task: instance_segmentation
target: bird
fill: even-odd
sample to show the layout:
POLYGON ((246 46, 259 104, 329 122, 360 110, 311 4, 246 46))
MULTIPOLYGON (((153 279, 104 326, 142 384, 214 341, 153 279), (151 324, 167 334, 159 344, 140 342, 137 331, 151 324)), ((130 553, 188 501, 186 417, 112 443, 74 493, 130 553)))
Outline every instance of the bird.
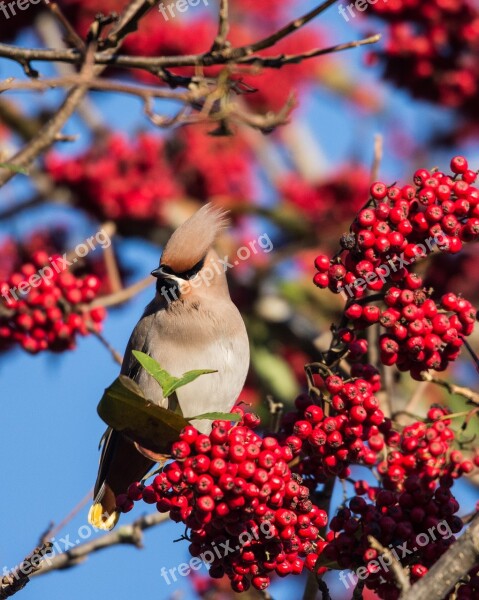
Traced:
MULTIPOLYGON (((175 230, 165 245, 159 264, 151 273, 157 279, 155 297, 146 307, 131 335, 122 361, 121 374, 135 380, 148 400, 164 408, 174 410, 177 402, 185 418, 192 417, 209 412, 230 412, 242 389, 249 369, 250 351, 246 327, 239 311, 231 299, 226 277, 227 261, 222 261, 214 248, 218 236, 229 224, 228 212, 208 202, 175 230), (133 354, 134 349, 146 353, 158 362, 160 366, 174 376, 180 376, 189 370, 206 369, 217 371, 201 377, 177 390, 175 395, 167 399, 163 397, 161 387, 139 363, 133 354)), ((125 492, 131 483, 142 480, 156 462, 132 440, 121 433, 110 428, 104 434, 99 468, 88 518, 91 525, 101 530, 110 530, 118 523, 119 513, 116 509, 116 496, 125 492)), ((203 433, 210 433, 211 421, 192 420, 191 424, 203 433)))

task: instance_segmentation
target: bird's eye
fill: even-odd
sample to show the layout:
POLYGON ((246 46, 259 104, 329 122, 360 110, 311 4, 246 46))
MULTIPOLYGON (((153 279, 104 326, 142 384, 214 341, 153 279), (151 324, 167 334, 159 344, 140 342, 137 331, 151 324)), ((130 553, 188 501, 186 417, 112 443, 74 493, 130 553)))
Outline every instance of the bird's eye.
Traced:
POLYGON ((203 258, 189 270, 181 272, 176 271, 167 265, 161 265, 161 270, 163 274, 172 275, 178 278, 185 280, 189 280, 197 277, 204 264, 204 258, 203 258))

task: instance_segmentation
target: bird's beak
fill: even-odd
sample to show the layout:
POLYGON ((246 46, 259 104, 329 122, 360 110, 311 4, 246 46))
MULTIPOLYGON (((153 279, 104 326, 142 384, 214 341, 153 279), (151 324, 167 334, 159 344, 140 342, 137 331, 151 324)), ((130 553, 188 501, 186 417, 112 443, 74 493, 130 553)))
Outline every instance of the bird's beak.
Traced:
POLYGON ((159 267, 158 267, 151 271, 151 275, 156 278, 159 278, 165 275, 160 265, 159 267))
POLYGON ((179 278, 172 274, 164 271, 161 265, 160 266, 154 269, 151 273, 152 276, 158 279, 171 280, 177 282, 182 282, 179 278))

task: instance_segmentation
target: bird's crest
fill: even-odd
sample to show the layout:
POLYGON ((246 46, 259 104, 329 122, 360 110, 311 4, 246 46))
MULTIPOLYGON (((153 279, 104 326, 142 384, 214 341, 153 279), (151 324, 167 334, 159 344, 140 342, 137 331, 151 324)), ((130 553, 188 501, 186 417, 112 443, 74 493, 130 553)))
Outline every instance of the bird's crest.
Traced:
POLYGON ((213 245, 219 233, 229 225, 229 219, 225 210, 208 203, 201 208, 179 227, 172 235, 166 245, 161 258, 161 265, 169 266, 175 273, 181 273, 189 270, 202 260, 213 245))

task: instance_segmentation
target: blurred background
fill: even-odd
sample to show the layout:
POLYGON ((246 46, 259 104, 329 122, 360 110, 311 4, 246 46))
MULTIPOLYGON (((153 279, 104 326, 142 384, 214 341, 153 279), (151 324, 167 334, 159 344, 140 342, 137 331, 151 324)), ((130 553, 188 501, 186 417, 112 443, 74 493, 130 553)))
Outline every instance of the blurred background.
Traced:
MULTIPOLYGON (((76 264, 72 272, 79 277, 92 274, 99 279, 99 297, 109 297, 106 319, 101 313, 102 339, 122 354, 131 331, 155 289, 147 282, 123 303, 121 291, 143 280, 158 263, 162 246, 172 230, 207 200, 230 209, 234 226, 220 239, 220 255, 234 258, 239 250, 266 233, 273 250, 253 253, 228 272, 232 295, 246 321, 252 348, 251 370, 241 399, 267 418, 267 396, 289 407, 306 384, 303 367, 330 343, 330 325, 340 315, 343 299, 312 285, 314 257, 319 253, 335 254, 339 238, 368 197, 376 135, 382 136, 381 181, 409 183, 417 167, 447 169, 452 155, 465 154, 472 168, 479 168, 478 120, 479 84, 479 4, 463 2, 390 2, 388 10, 381 1, 346 21, 335 4, 316 20, 278 44, 269 54, 293 53, 355 40, 377 32, 384 35, 378 44, 321 57, 277 70, 241 74, 244 106, 261 114, 280 110, 294 92, 297 101, 288 124, 267 135, 240 126, 227 133, 210 124, 158 130, 145 118, 139 99, 111 93, 92 92, 62 132, 75 138, 58 144, 27 175, 19 174, 0 191, 0 280, 6 280, 39 249, 62 254, 105 227, 114 233, 110 250, 95 249, 76 264)), ((2 400, 0 445, 3 483, 0 501, 0 568, 10 569, 28 554, 51 523, 67 522, 55 536, 79 540, 78 529, 86 523, 89 496, 96 475, 99 441, 105 427, 95 412, 99 398, 118 373, 118 366, 95 331, 48 352, 28 353, 20 341, 1 340, 2 400)), ((157 599, 232 598, 228 585, 209 580, 206 570, 168 586, 160 574, 161 567, 171 568, 189 559, 186 542, 172 543, 183 534, 181 526, 168 522, 146 533, 144 550, 122 545, 100 552, 74 568, 37 578, 21 592, 23 598, 129 597, 140 594, 157 599)), ((210 0, 166 20, 155 7, 143 20, 139 31, 127 38, 123 50, 130 55, 177 55, 207 51, 215 34, 218 4, 210 0)), ((64 92, 53 89, 45 93, 19 92, 0 95, 0 162, 4 162, 59 106, 64 92)), ((230 0, 232 18, 231 41, 240 45, 262 37, 314 6, 315 2, 278 2, 267 0, 230 0)), ((52 14, 39 4, 8 18, 0 12, 0 41, 26 47, 59 47, 63 33, 52 14)), ((458 256, 443 256, 429 265, 428 282, 439 290, 450 290, 478 301, 478 246, 470 245, 458 256)), ((82 36, 96 14, 122 10, 122 0, 63 0, 59 4, 82 36)), ((301 597, 305 578, 276 579, 269 590, 276 600, 301 597)), ((447 377, 477 390, 477 375, 469 359, 457 361, 447 377)), ((466 513, 472 509, 478 493, 473 481, 459 484, 457 494, 466 513)), ((440 389, 423 386, 417 410, 445 398, 440 389)), ((26 77, 18 64, 0 58, 0 79, 26 77)), ((334 571, 326 577, 335 600, 351 598, 334 571)), ((69 74, 71 67, 34 63, 44 77, 69 74)), ((418 383, 397 381, 398 399, 411 397, 418 383)), ((155 78, 138 70, 135 83, 156 84, 155 78)), ((161 101, 161 113, 174 114, 175 104, 161 101)), ((129 522, 141 515, 144 504, 123 519, 129 522)), ((134 82, 135 74, 122 72, 111 75, 134 82)), ((341 501, 342 489, 337 489, 332 503, 341 501)), ((452 408, 461 410, 461 401, 453 401, 452 408)))

